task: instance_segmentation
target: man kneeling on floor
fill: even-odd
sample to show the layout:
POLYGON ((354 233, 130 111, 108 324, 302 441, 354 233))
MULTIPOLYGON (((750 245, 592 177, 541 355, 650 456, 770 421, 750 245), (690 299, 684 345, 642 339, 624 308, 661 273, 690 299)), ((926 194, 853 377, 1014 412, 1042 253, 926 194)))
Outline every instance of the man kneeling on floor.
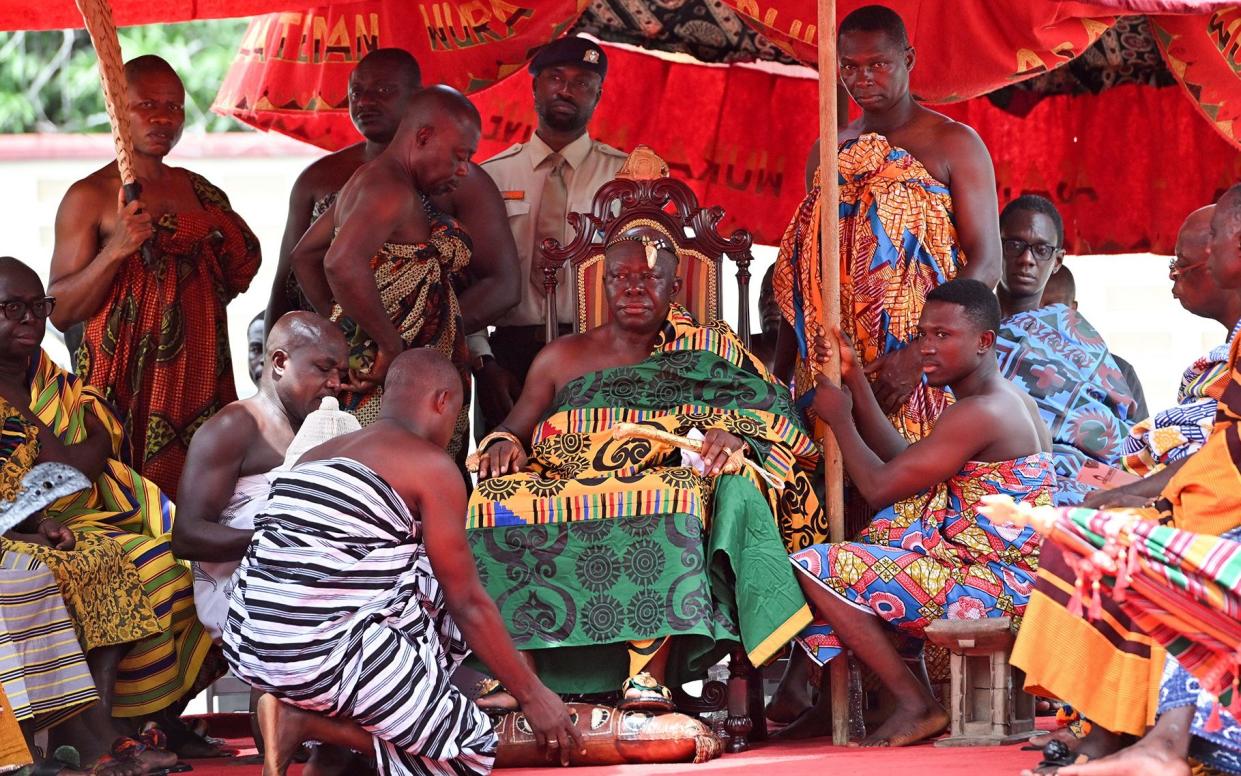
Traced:
MULTIPOLYGON (((976 511, 982 496, 1003 493, 1017 500, 1049 506, 1055 485, 1050 435, 1033 400, 999 373, 994 348, 1001 313, 995 296, 983 283, 957 278, 929 293, 918 328, 924 375, 932 386, 950 388, 957 400, 942 413, 929 437, 911 444, 898 434, 882 412, 854 351, 838 334, 844 390, 819 378, 814 409, 829 424, 838 441, 849 478, 872 506, 890 505, 924 490, 932 493, 928 511, 906 515, 889 508, 877 513, 863 541, 816 545, 791 556, 805 594, 818 619, 797 638, 816 662, 825 663, 847 648, 869 666, 898 700, 895 713, 862 744, 899 747, 930 738, 945 729, 949 719, 888 638, 891 628, 920 648, 926 626, 935 618, 966 619, 1011 616, 1016 625, 1026 605, 1036 569, 1040 537, 1028 527, 994 524, 976 511)), ((816 708, 785 729, 788 737, 819 735, 830 729, 826 708, 816 708)))
POLYGON ((267 694, 258 701, 259 722, 266 742, 264 776, 282 776, 300 743, 311 739, 376 753, 380 774, 486 773, 491 770, 497 741, 487 716, 448 682, 452 671, 468 651, 467 644, 518 695, 536 738, 567 761, 569 747, 582 748, 564 703, 539 682, 514 649, 495 606, 479 582, 464 533, 465 489, 455 465, 443 450, 451 436, 462 399, 461 379, 449 361, 437 352, 419 348, 398 355, 387 374, 379 420, 362 430, 341 436, 308 451, 294 468, 275 477, 267 509, 257 517, 254 538, 241 564, 224 633, 225 654, 235 674, 267 694))

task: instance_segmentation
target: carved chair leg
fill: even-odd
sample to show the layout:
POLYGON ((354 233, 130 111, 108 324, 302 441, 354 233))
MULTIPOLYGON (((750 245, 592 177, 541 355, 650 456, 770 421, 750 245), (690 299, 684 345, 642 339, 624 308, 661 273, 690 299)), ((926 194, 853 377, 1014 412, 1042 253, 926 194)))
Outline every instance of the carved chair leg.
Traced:
POLYGON ((743 648, 739 647, 732 654, 730 660, 730 673, 728 687, 728 715, 726 719, 725 726, 730 738, 727 749, 731 753, 742 752, 749 748, 749 736, 754 727, 750 706, 750 690, 751 678, 755 672, 743 648))

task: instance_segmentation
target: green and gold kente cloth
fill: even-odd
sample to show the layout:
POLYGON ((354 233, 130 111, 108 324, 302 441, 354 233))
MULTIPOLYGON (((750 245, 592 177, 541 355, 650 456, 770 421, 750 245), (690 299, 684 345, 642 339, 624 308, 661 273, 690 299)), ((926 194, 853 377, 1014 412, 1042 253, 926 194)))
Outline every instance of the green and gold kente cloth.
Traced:
POLYGON ((818 451, 802 425, 788 390, 770 375, 723 322, 699 327, 684 309, 674 306, 650 357, 638 364, 588 373, 564 386, 534 435, 529 471, 485 480, 470 499, 467 529, 483 583, 496 602, 519 649, 534 651, 543 680, 560 693, 614 691, 630 672, 628 643, 673 636, 670 682, 692 679, 740 641, 756 665, 766 661, 809 620, 809 612, 786 558, 789 551, 827 540, 827 526, 806 472, 817 464, 818 451), (771 490, 751 473, 708 479, 681 465, 678 450, 643 439, 612 440, 611 429, 620 422, 645 424, 677 434, 721 428, 745 440, 749 456, 786 484, 781 491, 771 490))

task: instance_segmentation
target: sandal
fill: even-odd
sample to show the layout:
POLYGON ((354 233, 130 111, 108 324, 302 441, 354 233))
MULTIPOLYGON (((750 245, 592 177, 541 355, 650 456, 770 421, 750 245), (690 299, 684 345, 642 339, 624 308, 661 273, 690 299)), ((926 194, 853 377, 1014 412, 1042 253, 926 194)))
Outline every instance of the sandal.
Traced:
MULTIPOLYGON (((164 776, 168 774, 185 772, 193 770, 192 765, 176 761, 176 755, 164 749, 150 745, 144 741, 128 737, 120 737, 114 741, 109 758, 119 762, 132 763, 142 766, 145 776, 164 776), (162 754, 167 755, 174 760, 166 765, 160 766, 159 761, 167 760, 167 757, 156 757, 156 763, 152 765, 142 762, 141 756, 148 752, 157 755, 162 754)), ((149 731, 144 731, 145 740, 156 741, 161 739, 155 735, 145 735, 149 731)))
MULTIPOLYGON (((1043 750, 1044 759, 1035 766, 1036 771, 1045 772, 1038 769, 1045 769, 1052 768, 1057 769, 1087 762, 1090 758, 1086 755, 1073 753, 1064 742, 1059 740, 1052 740, 1046 744, 1043 750)), ((1053 774, 1054 771, 1047 771, 1053 774)))
POLYGON ((511 695, 500 681, 494 678, 483 678, 477 683, 476 690, 475 703, 486 713, 490 715, 502 715, 509 712, 518 711, 520 707, 514 696, 511 695), (512 699, 510 703, 493 701, 489 703, 484 702, 489 698, 495 699, 499 694, 507 694, 512 699))
POLYGON ((616 707, 618 711, 647 711, 659 713, 675 711, 675 706, 669 689, 660 684, 648 672, 641 672, 625 680, 620 689, 621 698, 616 707))

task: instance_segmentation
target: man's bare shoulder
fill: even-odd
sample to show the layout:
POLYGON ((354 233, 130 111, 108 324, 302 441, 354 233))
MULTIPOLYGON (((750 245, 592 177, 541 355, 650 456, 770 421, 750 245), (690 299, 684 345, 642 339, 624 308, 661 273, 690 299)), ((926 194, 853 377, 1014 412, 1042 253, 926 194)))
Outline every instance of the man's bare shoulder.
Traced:
POLYGON ((306 190, 315 195, 330 193, 339 189, 364 161, 362 155, 364 147, 361 142, 319 158, 306 167, 293 186, 306 190))
POLYGON ((978 133, 969 125, 932 110, 925 109, 924 118, 926 131, 933 135, 936 141, 940 144, 945 155, 950 157, 965 153, 970 154, 977 153, 988 154, 986 147, 978 133))
POLYGON ((121 180, 115 164, 111 163, 95 171, 73 183, 66 192, 64 199, 67 201, 72 199, 76 205, 81 206, 96 204, 114 209, 117 197, 117 192, 121 185, 121 180))
POLYGON ((258 404, 258 396, 232 402, 211 417, 196 431, 191 444, 191 454, 196 444, 199 448, 205 444, 214 449, 226 448, 244 451, 254 442, 261 429, 260 414, 258 404))

